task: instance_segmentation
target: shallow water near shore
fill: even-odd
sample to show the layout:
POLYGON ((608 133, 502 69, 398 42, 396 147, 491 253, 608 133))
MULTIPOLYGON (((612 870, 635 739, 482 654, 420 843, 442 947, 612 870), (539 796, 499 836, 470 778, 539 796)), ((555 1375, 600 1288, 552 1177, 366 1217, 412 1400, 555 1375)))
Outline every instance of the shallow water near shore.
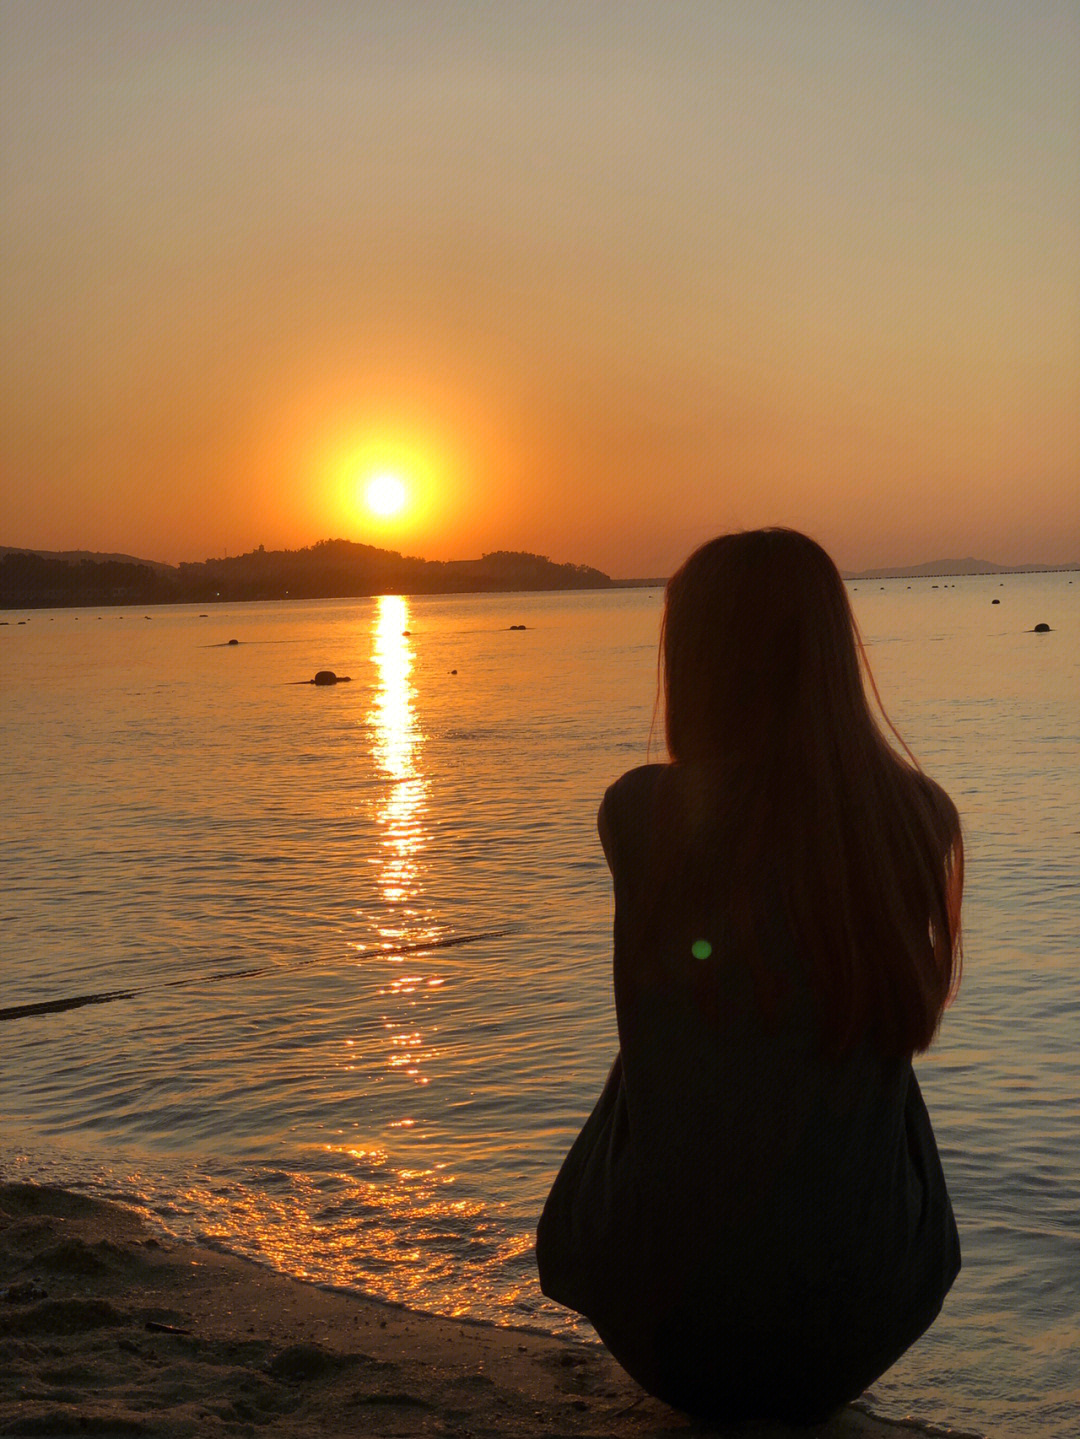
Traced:
MULTIPOLYGON (((8 612, 0 640, 4 760, 4 1007, 123 992, 127 996, 0 1024, 3 1173, 140 1199, 178 1234, 203 1236, 292 1272, 437 1310, 565 1331, 574 1321, 539 1295, 531 1260, 534 1221, 562 1156, 598 1094, 616 1047, 610 983, 610 888, 593 821, 605 785, 645 759, 655 694, 659 590, 435 597, 124 610, 8 612), (303 684, 321 668, 353 677, 330 688, 303 684)), ((1080 1208, 1077 918, 1080 793, 1080 575, 863 581, 849 586, 887 710, 923 764, 955 797, 966 826, 968 861, 965 982, 934 1049, 917 1064, 960 1224, 965 1266, 937 1324, 872 1391, 877 1409, 999 1434, 1066 1439, 1080 1420, 1080 1208)))

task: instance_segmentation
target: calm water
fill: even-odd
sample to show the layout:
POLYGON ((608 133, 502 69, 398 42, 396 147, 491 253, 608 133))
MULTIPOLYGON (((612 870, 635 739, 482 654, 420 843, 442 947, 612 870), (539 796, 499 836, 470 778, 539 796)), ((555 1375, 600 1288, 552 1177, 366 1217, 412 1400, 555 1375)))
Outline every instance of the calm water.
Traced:
MULTIPOLYGON (((616 1046, 610 979, 610 888, 593 823, 602 791, 622 771, 644 761, 653 708, 660 592, 405 598, 150 610, 5 613, 2 662, 4 1006, 124 989, 131 998, 0 1024, 3 1171, 140 1199, 177 1233, 209 1237, 289 1271, 439 1310, 561 1330, 574 1324, 538 1293, 531 1260, 534 1221, 562 1156, 598 1094, 616 1046), (331 689, 299 684, 324 667, 353 678, 331 689)), ((936 1326, 872 1391, 877 1408, 1004 1435, 1073 1436, 1080 1414, 1080 1004, 1077 853, 1080 828, 1080 575, 859 583, 853 596, 886 706, 921 761, 955 796, 967 829, 966 979, 936 1048, 918 1064, 961 1227, 965 1267, 936 1326)))

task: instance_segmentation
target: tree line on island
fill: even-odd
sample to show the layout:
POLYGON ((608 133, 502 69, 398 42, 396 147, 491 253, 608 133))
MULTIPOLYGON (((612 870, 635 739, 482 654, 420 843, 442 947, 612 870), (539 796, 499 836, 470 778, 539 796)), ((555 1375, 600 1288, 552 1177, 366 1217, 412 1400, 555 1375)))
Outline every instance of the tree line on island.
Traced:
POLYGON ((608 588, 617 583, 604 573, 587 565, 561 564, 529 552, 495 551, 474 560, 430 561, 341 539, 327 539, 304 549, 267 551, 262 546, 247 554, 173 566, 115 557, 65 557, 10 549, 0 557, 0 607, 15 608, 176 603, 351 597, 391 593, 414 594, 608 588))

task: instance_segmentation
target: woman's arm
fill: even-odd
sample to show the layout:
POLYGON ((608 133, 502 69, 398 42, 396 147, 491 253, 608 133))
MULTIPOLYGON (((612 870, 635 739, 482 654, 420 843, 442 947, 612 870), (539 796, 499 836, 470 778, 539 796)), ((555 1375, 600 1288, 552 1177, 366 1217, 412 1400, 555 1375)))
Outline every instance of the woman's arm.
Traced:
POLYGON ((609 869, 614 875, 613 852, 613 839, 605 812, 606 795, 600 805, 597 816, 597 828, 609 869))

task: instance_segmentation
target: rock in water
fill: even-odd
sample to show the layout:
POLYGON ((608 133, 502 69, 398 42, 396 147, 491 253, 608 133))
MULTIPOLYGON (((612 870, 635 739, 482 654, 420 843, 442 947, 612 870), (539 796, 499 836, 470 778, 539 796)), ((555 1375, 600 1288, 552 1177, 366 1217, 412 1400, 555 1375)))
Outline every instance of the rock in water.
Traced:
POLYGON ((325 686, 343 682, 349 682, 351 677, 347 676, 338 676, 335 672, 328 670, 323 670, 316 673, 315 677, 310 683, 319 686, 325 686))
POLYGON ((1039 623, 1034 626, 1033 633, 1046 633, 1051 632, 1051 627, 1046 623, 1039 623))

